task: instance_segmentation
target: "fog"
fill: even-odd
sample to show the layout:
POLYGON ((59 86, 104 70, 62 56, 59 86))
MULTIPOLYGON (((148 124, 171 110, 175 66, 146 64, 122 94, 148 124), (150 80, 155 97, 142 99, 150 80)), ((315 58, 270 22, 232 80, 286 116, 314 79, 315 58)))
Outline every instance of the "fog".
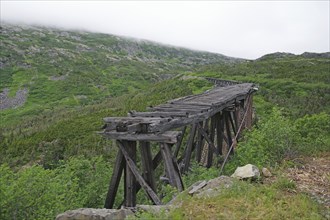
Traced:
POLYGON ((330 8, 329 1, 11 1, 1 0, 1 22, 8 22, 34 24, 70 29, 81 29, 89 31, 107 33, 144 39, 194 49, 219 53, 235 57, 254 59, 268 53, 277 52, 288 52, 299 54, 306 51, 313 52, 326 52, 330 50, 329 41, 329 12, 330 8))

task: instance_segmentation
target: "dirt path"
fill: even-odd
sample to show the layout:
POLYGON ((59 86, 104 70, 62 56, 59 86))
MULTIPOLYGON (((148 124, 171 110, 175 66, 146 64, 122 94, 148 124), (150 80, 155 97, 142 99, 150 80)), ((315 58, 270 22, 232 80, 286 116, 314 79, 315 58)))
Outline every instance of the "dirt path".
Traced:
POLYGON ((319 157, 306 157, 302 159, 302 165, 293 168, 289 168, 286 173, 289 178, 295 181, 298 191, 309 194, 320 203, 324 205, 329 211, 330 207, 330 152, 328 152, 319 157))

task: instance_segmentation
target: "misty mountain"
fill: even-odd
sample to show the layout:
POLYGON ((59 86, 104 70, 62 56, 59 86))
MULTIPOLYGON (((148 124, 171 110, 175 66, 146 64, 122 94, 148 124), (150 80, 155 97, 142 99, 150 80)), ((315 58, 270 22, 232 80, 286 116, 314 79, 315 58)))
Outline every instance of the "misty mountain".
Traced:
POLYGON ((15 25, 3 23, 0 30, 1 49, 0 54, 0 95, 1 99, 0 110, 18 108, 24 104, 24 108, 29 109, 51 108, 58 105, 73 106, 90 103, 123 94, 128 91, 144 88, 151 83, 170 78, 180 73, 193 70, 194 68, 213 63, 233 63, 242 61, 242 59, 228 57, 220 54, 191 50, 183 48, 164 45, 153 42, 125 37, 121 37, 107 34, 93 33, 82 31, 68 31, 52 28, 21 25, 15 25))

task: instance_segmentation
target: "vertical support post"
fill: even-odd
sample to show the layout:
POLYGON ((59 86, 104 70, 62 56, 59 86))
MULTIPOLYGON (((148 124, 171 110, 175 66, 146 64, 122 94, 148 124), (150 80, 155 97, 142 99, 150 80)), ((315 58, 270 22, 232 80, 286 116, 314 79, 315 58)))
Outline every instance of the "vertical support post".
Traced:
MULTIPOLYGON (((214 142, 215 136, 216 120, 216 115, 215 115, 211 117, 210 130, 210 140, 213 144, 214 142)), ((212 166, 213 158, 213 149, 210 145, 209 143, 208 148, 208 156, 207 163, 206 167, 208 168, 212 166)))
POLYGON ((183 184, 176 160, 175 161, 171 152, 171 148, 169 144, 165 143, 160 143, 161 151, 164 162, 166 174, 169 179, 170 186, 171 185, 175 187, 180 191, 183 191, 183 184))
MULTIPOLYGON (((203 137, 200 131, 198 130, 197 134, 196 149, 196 161, 199 163, 201 160, 202 147, 203 145, 202 146, 203 142, 203 137)), ((203 126, 203 122, 199 122, 199 124, 202 128, 203 126)))
POLYGON ((238 131, 240 124, 241 120, 240 109, 240 102, 236 102, 234 116, 236 126, 238 134, 237 136, 238 140, 240 137, 240 133, 242 132, 238 131))
POLYGON ((222 148, 224 136, 224 123, 223 114, 220 112, 219 112, 217 117, 218 121, 216 122, 217 138, 217 150, 220 155, 224 154, 222 152, 222 148))
POLYGON ((195 124, 193 124, 191 129, 189 139, 187 144, 186 151, 184 157, 184 163, 183 172, 184 172, 188 171, 189 165, 190 167, 190 162, 192 151, 194 139, 196 131, 197 125, 195 124))
MULTIPOLYGON (((230 118, 230 112, 225 111, 225 117, 226 131, 228 142, 228 149, 229 151, 231 144, 232 146, 232 137, 230 129, 230 124, 229 120, 230 122, 229 116, 230 118)), ((233 151, 231 151, 230 154, 233 154, 233 151)))
POLYGON ((251 94, 248 96, 247 111, 248 111, 247 114, 246 123, 246 127, 249 129, 251 129, 252 125, 252 113, 253 115, 252 106, 253 101, 252 98, 253 96, 251 94))
POLYGON ((181 136, 179 138, 178 142, 176 144, 176 148, 174 154, 175 157, 177 157, 182 143, 184 135, 185 135, 186 127, 185 125, 184 128, 182 130, 181 136))
POLYGON ((124 156, 123 155, 120 149, 118 151, 114 168, 107 195, 105 203, 104 208, 108 209, 112 209, 114 204, 116 195, 120 181, 123 171, 125 164, 124 156))
MULTIPOLYGON (((124 195, 125 193, 125 204, 123 204, 127 207, 135 207, 136 205, 136 186, 137 186, 135 177, 133 173, 130 169, 129 165, 126 162, 125 173, 125 185, 124 183, 125 190, 124 195)), ((134 141, 122 141, 124 147, 128 154, 128 155, 135 164, 136 161, 136 142, 134 141)))
POLYGON ((155 193, 156 191, 156 181, 155 181, 153 165, 152 156, 150 145, 150 142, 147 142, 141 141, 139 145, 140 150, 141 154, 141 158, 142 166, 143 177, 145 180, 150 186, 155 193))

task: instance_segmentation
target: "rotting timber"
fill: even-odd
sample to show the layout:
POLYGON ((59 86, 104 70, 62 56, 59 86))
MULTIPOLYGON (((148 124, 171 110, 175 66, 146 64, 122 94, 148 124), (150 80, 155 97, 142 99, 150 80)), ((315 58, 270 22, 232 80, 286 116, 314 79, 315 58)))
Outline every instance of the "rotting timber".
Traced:
POLYGON ((124 201, 120 204, 130 208, 136 206, 136 194, 142 188, 154 204, 161 205, 161 198, 157 195, 156 168, 163 162, 164 171, 165 175, 159 178, 166 181, 181 192, 184 188, 181 176, 188 171, 192 160, 196 160, 199 164, 209 167, 222 164, 222 168, 229 155, 233 153, 243 128, 251 128, 252 120, 252 95, 256 88, 253 83, 239 83, 231 81, 212 79, 207 79, 217 85, 213 88, 201 94, 182 97, 154 107, 149 107, 147 112, 130 111, 127 117, 110 117, 104 118, 105 126, 101 134, 108 139, 115 139, 119 148, 105 203, 105 208, 113 208, 120 181, 123 174, 124 188, 124 201), (139 149, 140 157, 136 154, 139 149), (152 141, 158 145, 151 145, 152 141), (153 152, 157 152, 153 157, 153 152), (183 141, 184 137, 188 140, 183 141))

